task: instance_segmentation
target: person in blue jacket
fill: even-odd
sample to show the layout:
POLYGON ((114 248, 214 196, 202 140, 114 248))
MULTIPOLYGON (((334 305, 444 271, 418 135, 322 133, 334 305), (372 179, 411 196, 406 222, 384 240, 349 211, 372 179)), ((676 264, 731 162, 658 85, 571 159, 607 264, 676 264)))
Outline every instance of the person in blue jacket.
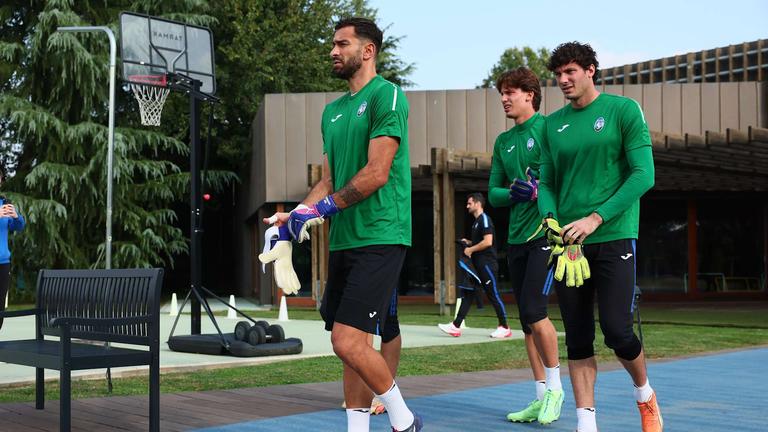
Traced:
MULTIPOLYGON (((0 195, 0 312, 4 311, 5 307, 5 301, 9 286, 10 276, 10 260, 11 254, 8 245, 9 232, 23 230, 25 226, 25 220, 17 211, 14 205, 4 196, 0 195)), ((4 172, 0 166, 0 187, 4 179, 4 172)), ((0 328, 2 328, 3 318, 0 318, 0 328)))

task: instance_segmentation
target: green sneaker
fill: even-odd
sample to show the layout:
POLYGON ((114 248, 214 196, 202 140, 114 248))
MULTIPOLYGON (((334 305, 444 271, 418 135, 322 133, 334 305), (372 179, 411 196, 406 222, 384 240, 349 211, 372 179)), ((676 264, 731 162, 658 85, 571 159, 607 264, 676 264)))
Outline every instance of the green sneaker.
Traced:
POLYGON ((509 413, 506 417, 508 421, 515 422, 532 422, 538 419, 539 413, 541 409, 543 401, 537 399, 529 403, 529 404, 526 408, 520 411, 516 412, 509 413))
POLYGON ((542 402, 542 407, 538 415, 538 422, 541 424, 549 424, 559 419, 564 398, 564 394, 563 390, 554 390, 548 389, 545 393, 542 402))

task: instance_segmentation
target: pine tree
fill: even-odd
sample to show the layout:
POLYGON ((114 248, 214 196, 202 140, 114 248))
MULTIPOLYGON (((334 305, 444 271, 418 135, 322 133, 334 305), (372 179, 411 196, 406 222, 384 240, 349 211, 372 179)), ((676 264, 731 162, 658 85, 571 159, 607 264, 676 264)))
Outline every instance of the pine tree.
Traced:
MULTIPOLYGON (((4 158, 14 176, 4 185, 4 193, 16 204, 27 219, 27 229, 15 237, 12 244, 14 274, 23 274, 29 283, 38 268, 82 268, 103 266, 105 238, 108 72, 109 43, 102 33, 56 33, 58 26, 109 25, 117 35, 117 20, 120 10, 128 9, 195 23, 210 23, 213 19, 206 15, 207 1, 170 1, 108 2, 73 0, 11 0, 0 9, 0 150, 16 149, 15 153, 4 158)), ((118 90, 115 140, 113 212, 113 267, 170 266, 176 255, 186 253, 188 247, 184 232, 175 225, 177 218, 171 204, 181 201, 189 187, 189 175, 184 169, 188 150, 185 127, 170 134, 138 127, 135 103, 125 90, 118 90)), ((217 188, 234 179, 234 174, 215 171, 206 177, 217 188)))

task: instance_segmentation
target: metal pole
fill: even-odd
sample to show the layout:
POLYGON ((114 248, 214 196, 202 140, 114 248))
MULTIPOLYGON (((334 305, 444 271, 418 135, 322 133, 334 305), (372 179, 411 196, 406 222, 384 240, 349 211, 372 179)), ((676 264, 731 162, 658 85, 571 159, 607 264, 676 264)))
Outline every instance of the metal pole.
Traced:
POLYGON ((105 26, 77 26, 73 27, 58 27, 56 31, 67 32, 89 32, 102 31, 106 33, 109 39, 110 47, 109 78, 109 115, 108 138, 107 169, 106 237, 105 248, 105 268, 110 270, 111 266, 112 222, 113 190, 113 168, 114 138, 115 90, 116 62, 116 40, 114 34, 110 28, 105 26))
MULTIPOLYGON (((109 39, 110 47, 109 76, 109 103, 108 138, 107 161, 107 177, 106 181, 107 185, 106 232, 105 247, 105 269, 111 269, 112 221, 113 187, 113 167, 114 139, 115 89, 116 61, 116 40, 114 34, 110 28, 105 26, 75 26, 73 27, 58 27, 56 31, 67 32, 94 32, 101 31, 106 33, 109 39)), ((113 388, 111 376, 111 369, 107 368, 106 375, 108 388, 108 392, 112 393, 113 388)), ((105 345, 109 347, 109 341, 105 345)))
POLYGON ((191 80, 192 90, 189 95, 190 99, 190 177, 191 181, 190 194, 191 218, 190 225, 191 290, 198 292, 200 297, 193 295, 191 306, 191 334, 196 335, 201 334, 201 301, 205 301, 202 289, 202 203, 200 168, 200 127, 199 123, 200 113, 200 101, 198 96, 201 84, 198 80, 191 80))

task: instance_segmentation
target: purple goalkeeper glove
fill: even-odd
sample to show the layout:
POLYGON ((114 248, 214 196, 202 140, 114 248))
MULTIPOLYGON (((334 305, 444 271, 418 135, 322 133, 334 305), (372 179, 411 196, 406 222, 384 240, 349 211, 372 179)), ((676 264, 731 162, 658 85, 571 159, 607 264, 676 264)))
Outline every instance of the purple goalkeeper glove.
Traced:
POLYGON ((538 184, 536 176, 529 166, 526 170, 527 181, 522 180, 515 178, 510 187, 510 199, 514 202, 522 202, 535 201, 538 196, 538 184))
POLYGON ((308 230, 313 226, 323 224, 324 218, 332 216, 340 211, 333 199, 331 194, 325 197, 325 198, 311 206, 299 205, 291 212, 287 223, 289 231, 294 240, 300 243, 309 239, 309 234, 308 230))

